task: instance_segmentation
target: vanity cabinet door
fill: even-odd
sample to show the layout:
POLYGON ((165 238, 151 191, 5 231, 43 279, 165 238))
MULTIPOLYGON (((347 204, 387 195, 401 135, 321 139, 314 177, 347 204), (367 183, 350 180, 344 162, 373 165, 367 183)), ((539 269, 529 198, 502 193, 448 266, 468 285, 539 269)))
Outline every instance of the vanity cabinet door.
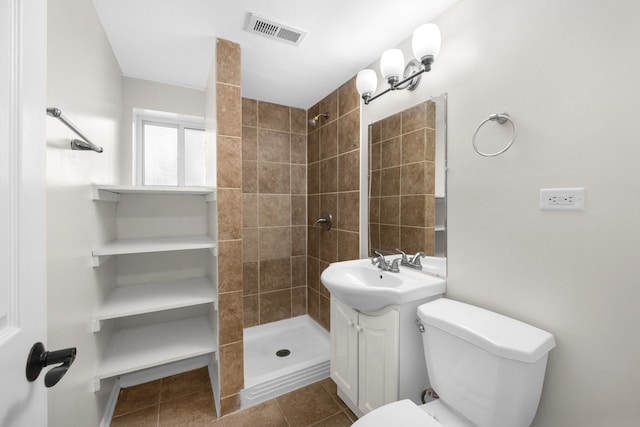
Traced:
POLYGON ((358 402, 358 334, 357 329, 358 315, 356 311, 332 297, 331 302, 331 377, 351 401, 358 402))
POLYGON ((395 402, 398 398, 399 342, 399 313, 394 309, 381 316, 369 316, 360 314, 358 320, 359 339, 358 346, 359 362, 358 407, 362 412, 367 413, 387 403, 395 402))

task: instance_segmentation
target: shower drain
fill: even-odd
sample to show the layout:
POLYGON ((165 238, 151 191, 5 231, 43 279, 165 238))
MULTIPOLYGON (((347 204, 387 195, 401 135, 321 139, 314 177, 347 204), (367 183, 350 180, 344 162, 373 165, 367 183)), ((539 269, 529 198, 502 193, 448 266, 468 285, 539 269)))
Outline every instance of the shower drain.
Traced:
POLYGON ((290 351, 289 349, 281 349, 275 352, 276 356, 280 357, 284 357, 289 356, 291 352, 290 351))

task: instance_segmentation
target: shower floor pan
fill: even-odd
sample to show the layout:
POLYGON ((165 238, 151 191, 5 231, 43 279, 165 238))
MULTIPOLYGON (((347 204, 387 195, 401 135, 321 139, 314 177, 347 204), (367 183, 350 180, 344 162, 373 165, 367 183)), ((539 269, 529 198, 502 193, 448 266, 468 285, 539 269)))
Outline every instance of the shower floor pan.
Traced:
POLYGON ((244 329, 244 376, 245 388, 242 392, 242 408, 246 408, 318 381, 330 377, 330 347, 329 333, 308 316, 305 315, 244 329))

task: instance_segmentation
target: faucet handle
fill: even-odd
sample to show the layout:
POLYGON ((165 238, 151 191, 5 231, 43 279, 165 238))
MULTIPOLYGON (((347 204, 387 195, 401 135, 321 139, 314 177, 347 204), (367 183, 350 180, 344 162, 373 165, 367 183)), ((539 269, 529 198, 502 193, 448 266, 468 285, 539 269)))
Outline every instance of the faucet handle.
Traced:
POLYGON ((414 255, 411 259, 410 262, 415 265, 421 265, 420 260, 420 258, 422 258, 426 257, 426 254, 424 252, 420 251, 414 255))
POLYGON ((394 249, 402 255, 402 262, 404 263, 408 262, 408 260, 407 256, 405 252, 398 248, 394 249))

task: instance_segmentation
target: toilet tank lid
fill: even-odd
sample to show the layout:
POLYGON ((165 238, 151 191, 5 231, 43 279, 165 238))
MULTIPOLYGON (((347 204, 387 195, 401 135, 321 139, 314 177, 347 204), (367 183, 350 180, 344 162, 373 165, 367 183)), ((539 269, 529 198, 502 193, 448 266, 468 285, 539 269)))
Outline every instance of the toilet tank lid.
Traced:
POLYGON ((440 329, 501 357, 524 362, 533 363, 550 351, 555 345, 555 340, 552 334, 540 329, 522 322, 485 309, 445 298, 441 298, 418 306, 418 316, 426 324, 440 329))

